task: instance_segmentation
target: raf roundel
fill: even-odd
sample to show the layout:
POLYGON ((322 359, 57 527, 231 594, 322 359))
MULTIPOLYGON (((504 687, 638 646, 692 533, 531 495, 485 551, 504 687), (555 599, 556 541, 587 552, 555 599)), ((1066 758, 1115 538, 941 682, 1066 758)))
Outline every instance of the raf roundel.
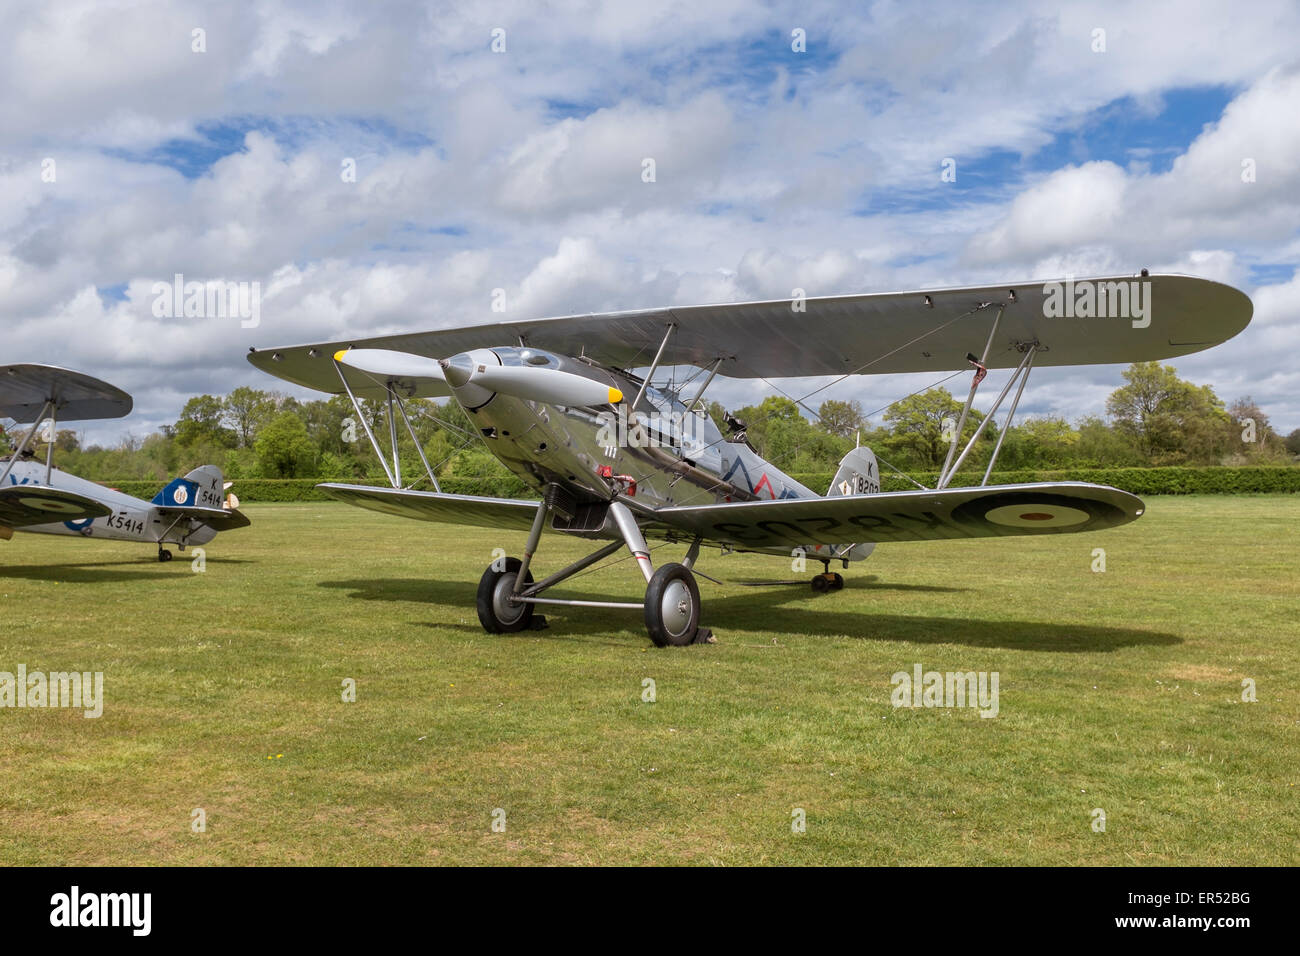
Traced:
POLYGON ((984 514, 985 520, 1001 526, 1031 529, 1036 528, 1057 528, 1078 525, 1089 520, 1090 516, 1086 511, 1058 504, 1034 503, 1005 505, 991 509, 984 514))
POLYGON ((70 502, 55 500, 47 498, 27 496, 19 499, 20 503, 38 510, 64 514, 73 513, 80 514, 83 509, 77 504, 70 502))

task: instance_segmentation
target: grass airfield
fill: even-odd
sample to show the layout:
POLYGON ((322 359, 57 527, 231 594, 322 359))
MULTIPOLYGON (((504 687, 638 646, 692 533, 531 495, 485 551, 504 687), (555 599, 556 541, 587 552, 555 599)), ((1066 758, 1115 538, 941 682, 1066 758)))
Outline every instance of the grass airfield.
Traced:
MULTIPOLYGON (((662 651, 651 646, 636 611, 544 608, 550 629, 496 637, 482 632, 473 607, 476 584, 495 547, 518 555, 525 535, 405 521, 329 503, 247 505, 253 527, 217 537, 200 574, 185 556, 160 565, 148 547, 20 534, 0 545, 0 671, 103 671, 104 715, 87 720, 79 709, 0 709, 0 863, 51 864, 835 864, 1240 865, 1300 863, 1300 496, 1151 498, 1139 522, 1094 535, 888 545, 847 571, 844 591, 819 596, 782 559, 703 551, 698 568, 729 585, 700 580, 704 619, 719 643, 662 651), (923 670, 999 672, 999 715, 985 720, 975 708, 893 708, 891 674, 923 670), (743 587, 733 582, 793 580, 794 586, 743 587), (1243 703, 1243 678, 1255 681, 1257 701, 1243 703), (346 678, 356 680, 356 702, 341 700, 346 678), (1106 572, 1093 572, 1095 548, 1105 549, 1106 572), (194 809, 204 811, 205 832, 192 829, 194 809), (655 702, 642 701, 646 679, 654 680, 655 702)), ((565 583, 554 595, 639 600, 644 583, 627 560, 565 583)), ((588 544, 548 534, 534 566, 544 575, 585 553, 588 544)), ((654 559, 680 560, 682 548, 666 547, 654 559)))

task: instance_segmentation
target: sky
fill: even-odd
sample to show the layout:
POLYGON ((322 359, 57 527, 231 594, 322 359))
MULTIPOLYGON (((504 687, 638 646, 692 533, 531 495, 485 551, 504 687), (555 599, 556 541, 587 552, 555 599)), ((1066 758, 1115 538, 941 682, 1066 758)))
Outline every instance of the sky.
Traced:
MULTIPOLYGON (((520 2, 414 3, 0 3, 0 361, 60 364, 110 380, 136 398, 130 418, 74 427, 104 445, 175 422, 187 397, 247 385, 310 397, 248 365, 247 349, 568 314, 714 302, 934 288, 1150 271, 1187 273, 1232 284, 1251 295, 1256 313, 1248 330, 1222 346, 1173 361, 1180 374, 1230 400, 1251 395, 1283 434, 1300 426, 1300 238, 1300 11, 1296 2, 986 3, 520 2), (154 287, 175 277, 258 284, 258 326, 236 317, 169 315, 154 287)), ((1075 419, 1102 413, 1123 365, 1035 370, 1020 411, 1075 419)), ((853 376, 816 396, 857 400, 871 412, 941 376, 853 376)), ((734 409, 772 393, 764 381, 718 380, 710 394, 734 409)), ((775 381, 796 397, 829 380, 775 381)), ((996 372, 976 404, 988 406, 1008 372, 996 372)))

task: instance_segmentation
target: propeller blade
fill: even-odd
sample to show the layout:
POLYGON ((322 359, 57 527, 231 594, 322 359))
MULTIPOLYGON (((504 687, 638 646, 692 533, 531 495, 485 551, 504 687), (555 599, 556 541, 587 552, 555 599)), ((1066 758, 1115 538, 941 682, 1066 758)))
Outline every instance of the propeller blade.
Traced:
POLYGON ((401 351, 378 349, 351 349, 338 352, 334 357, 342 365, 382 378, 422 378, 442 381, 454 388, 473 386, 527 400, 556 404, 577 406, 615 404, 623 400, 622 392, 616 388, 580 375, 544 366, 502 366, 497 357, 486 350, 464 353, 442 361, 401 351))
POLYGON ((400 351, 381 349, 349 349, 336 352, 333 358, 341 364, 369 374, 386 378, 411 377, 445 381, 442 368, 436 359, 400 351))
POLYGON ((487 390, 527 400, 570 406, 588 406, 620 403, 624 396, 619 389, 598 381, 577 374, 543 366, 511 366, 483 364, 475 367, 468 379, 468 384, 476 385, 487 390))

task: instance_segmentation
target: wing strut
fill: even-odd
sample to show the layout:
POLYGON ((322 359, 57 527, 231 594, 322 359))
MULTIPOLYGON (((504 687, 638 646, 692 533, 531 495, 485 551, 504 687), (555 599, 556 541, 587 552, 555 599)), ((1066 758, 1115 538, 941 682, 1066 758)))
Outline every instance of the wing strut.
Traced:
POLYGON ((1033 366, 1033 356, 1037 349, 1037 342, 1029 347, 1028 362, 1004 424, 1000 432, 981 484, 982 487, 987 485, 996 462, 1005 437, 1012 424, 1022 394, 1033 366))
MULTIPOLYGON (((713 364, 706 379, 694 396, 685 406, 689 409, 693 409, 696 404, 701 400, 703 395, 715 377, 724 359, 720 357, 713 364)), ((707 407, 704 412, 707 416, 707 407)))
MULTIPOLYGON (((1002 402, 1015 382, 1020 379, 1022 389, 1028 374, 1028 368, 1038 347, 1036 342, 1028 348, 1024 358, 1004 387, 987 415, 982 421, 950 469, 941 475, 935 490, 945 489, 975 445, 983 431, 994 418, 1002 402), (1025 378, 1020 378, 1023 371, 1025 378)), ((1017 402, 1020 396, 1019 390, 1016 397, 1017 402)), ((995 452, 992 460, 997 460, 995 452)), ((974 387, 972 387, 972 398, 974 393, 974 387)))
MULTIPOLYGON (((45 419, 47 412, 53 412, 55 402, 51 399, 45 401, 41 411, 19 445, 15 448, 3 473, 0 473, 0 483, 9 475, 14 465, 22 456, 40 426, 45 419)), ((47 465, 47 484, 49 479, 47 465)), ((51 450, 52 455, 52 442, 51 450)))
POLYGON ((340 363, 334 358, 333 362, 340 379, 353 405, 355 412, 392 487, 398 490, 402 489, 395 409, 402 419, 410 435, 435 491, 440 492, 440 485, 409 420, 404 402, 389 382, 383 383, 386 391, 388 427, 392 457, 391 467, 374 434, 355 394, 347 381, 340 363))
POLYGON ((670 323, 667 328, 655 357, 630 408, 634 410, 638 407, 650 383, 652 377, 658 368, 665 349, 676 327, 675 323, 670 323))
POLYGON ((399 394, 389 391, 394 399, 418 454, 435 491, 440 493, 441 489, 437 478, 414 431, 406 411, 405 405, 399 394))
POLYGON ((56 437, 57 439, 57 417, 58 411, 53 402, 50 406, 50 425, 48 433, 46 472, 46 485, 52 485, 53 456, 56 437))
POLYGON ((993 323, 981 358, 974 364, 976 369, 965 405, 962 411, 944 463, 940 473, 940 479, 936 487, 941 489, 946 485, 945 480, 962 434, 977 390, 985 375, 989 352, 1005 309, 1005 304, 1001 304, 993 323))

